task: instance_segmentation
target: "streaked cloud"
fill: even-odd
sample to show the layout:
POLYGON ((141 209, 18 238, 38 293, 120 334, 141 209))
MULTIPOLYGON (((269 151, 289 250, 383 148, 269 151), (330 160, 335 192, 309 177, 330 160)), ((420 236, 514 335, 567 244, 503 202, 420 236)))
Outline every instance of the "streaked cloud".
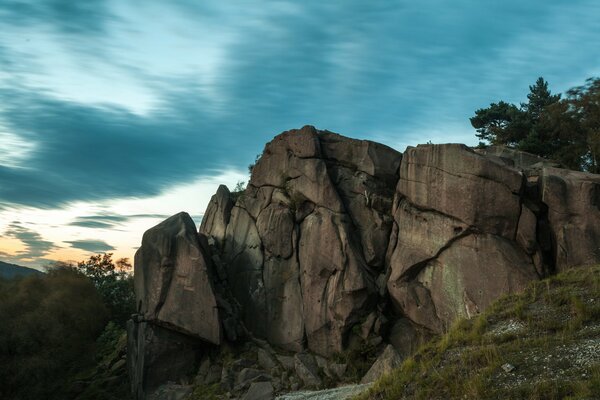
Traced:
POLYGON ((40 234, 32 229, 22 226, 19 222, 15 221, 9 225, 2 235, 11 238, 17 239, 22 242, 26 249, 15 252, 19 258, 28 259, 33 259, 42 257, 51 251, 57 248, 56 244, 48 240, 44 240, 40 234))
POLYGON ((90 252, 99 253, 115 250, 115 248, 104 241, 98 240, 87 239, 85 240, 81 240, 65 241, 65 243, 69 243, 73 248, 79 249, 90 252))
POLYGON ((593 75, 600 75, 600 61, 596 50, 600 45, 600 3, 593 0, 551 0, 487 2, 426 0, 421 2, 307 1, 140 1, 91 0, 82 2, 47 0, 7 0, 0 2, 0 162, 0 218, 0 227, 13 236, 30 241, 23 257, 42 253, 74 257, 73 249, 136 247, 143 230, 163 219, 167 213, 187 210, 198 223, 214 180, 228 175, 242 176, 266 142, 281 131, 309 124, 353 137, 376 140, 401 150, 422 141, 477 143, 468 119, 476 109, 500 99, 517 103, 524 100, 528 85, 541 75, 549 81, 552 91, 561 92, 593 75), (47 220, 12 226, 15 213, 23 223, 37 209, 47 220), (101 204, 120 203, 105 215, 101 204), (101 238, 111 231, 111 244, 88 238, 101 238), (65 238, 72 247, 55 249, 65 238))

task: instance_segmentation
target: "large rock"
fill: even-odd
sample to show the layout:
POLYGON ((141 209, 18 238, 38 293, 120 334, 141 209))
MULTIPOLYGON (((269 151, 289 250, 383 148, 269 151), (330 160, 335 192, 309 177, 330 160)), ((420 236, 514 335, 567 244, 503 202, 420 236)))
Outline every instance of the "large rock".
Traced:
MULTIPOLYGON (((401 155, 388 147, 371 142, 355 140, 308 126, 301 129, 283 133, 267 144, 263 154, 254 167, 248 187, 231 210, 220 257, 226 263, 229 289, 242 307, 245 326, 257 337, 267 339, 272 345, 299 352, 306 346, 317 353, 326 355, 343 350, 346 337, 353 325, 359 322, 376 300, 377 292, 373 276, 385 268, 385 252, 392 227, 391 207, 401 155)), ((227 207, 211 205, 209 221, 226 219, 215 217, 216 211, 227 207)), ((223 230, 214 228, 201 230, 208 236, 223 230)))
POLYGON ((343 350, 345 335, 352 326, 360 321, 360 316, 368 309, 370 294, 375 292, 375 284, 365 272, 366 264, 357 245, 352 238, 349 217, 333 213, 329 209, 319 208, 302 221, 298 257, 301 267, 302 296, 304 303, 306 332, 309 348, 318 353, 324 355, 343 350))
POLYGON ((447 329, 456 318, 476 316, 500 295, 521 290, 530 282, 551 271, 600 262, 600 176, 552 168, 550 161, 502 147, 475 151, 459 144, 425 145, 407 149, 404 155, 374 142, 355 140, 308 126, 277 135, 266 147, 253 169, 247 190, 233 197, 223 185, 211 199, 198 234, 190 217, 182 212, 146 232, 135 260, 135 289, 142 321, 130 326, 130 370, 136 393, 145 393, 161 380, 152 354, 176 366, 173 376, 182 375, 196 357, 199 340, 218 344, 221 339, 221 321, 230 342, 245 337, 300 354, 294 357, 277 356, 285 372, 262 354, 257 359, 273 376, 255 369, 255 362, 236 361, 234 368, 215 366, 207 381, 219 379, 226 390, 247 391, 246 396, 268 397, 281 388, 283 377, 292 374, 288 383, 297 389, 300 376, 306 386, 320 386, 320 370, 331 376, 343 376, 344 364, 334 373, 330 363, 303 350, 326 356, 342 351, 356 338, 376 346, 383 340, 391 343, 366 379, 370 381, 411 353, 423 339, 447 329), (272 378, 273 386, 259 381, 272 378))
POLYGON ((373 382, 381 377, 382 375, 390 373, 392 370, 400 365, 402 360, 399 355, 395 349, 392 345, 387 345, 383 352, 380 355, 375 362, 361 380, 361 384, 373 382))
POLYGON ((524 180, 521 172, 515 169, 478 154, 462 144, 449 144, 445 145, 420 145, 415 148, 408 148, 403 157, 400 169, 400 178, 396 191, 402 194, 414 206, 421 209, 432 210, 458 220, 470 226, 474 226, 485 232, 500 235, 510 239, 514 239, 520 213, 520 198, 524 180))
POLYGON ((537 243, 536 216, 524 205, 525 181, 523 174, 502 160, 478 154, 463 145, 451 144, 447 145, 422 145, 407 150, 403 157, 393 208, 394 226, 388 249, 388 288, 390 297, 397 309, 417 324, 436 332, 443 332, 456 318, 470 317, 484 310, 489 303, 504 293, 522 290, 529 281, 538 278, 536 270, 543 271, 541 256, 537 243))
POLYGON ((216 301, 209 275, 207 258, 201 248, 194 223, 188 213, 180 213, 171 217, 144 233, 141 246, 135 254, 134 282, 138 312, 145 319, 200 338, 218 345, 221 340, 221 328, 216 301))
POLYGON ((128 344, 127 349, 127 364, 131 385, 132 392, 136 400, 145 400, 159 387, 168 382, 180 382, 184 380, 190 380, 196 372, 196 364, 202 352, 201 343, 196 339, 153 324, 148 322, 138 322, 130 320, 127 325, 128 344))
POLYGON ((600 175, 573 171, 555 168, 545 168, 539 181, 542 200, 548 207, 547 215, 552 233, 554 245, 554 257, 557 271, 562 271, 570 267, 600 263, 600 175))

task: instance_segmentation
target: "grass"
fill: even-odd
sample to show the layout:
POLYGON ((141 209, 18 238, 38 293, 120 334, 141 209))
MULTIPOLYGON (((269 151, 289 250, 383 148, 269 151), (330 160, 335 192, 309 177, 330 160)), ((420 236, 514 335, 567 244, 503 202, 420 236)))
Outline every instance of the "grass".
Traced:
POLYGON ((376 382, 370 390, 357 397, 356 400, 441 399, 587 399, 600 398, 600 266, 573 269, 543 281, 533 282, 524 293, 505 296, 491 305, 485 313, 473 319, 457 321, 446 334, 420 348, 414 356, 404 361, 400 367, 376 382), (501 367, 508 362, 516 368, 506 373, 501 367))

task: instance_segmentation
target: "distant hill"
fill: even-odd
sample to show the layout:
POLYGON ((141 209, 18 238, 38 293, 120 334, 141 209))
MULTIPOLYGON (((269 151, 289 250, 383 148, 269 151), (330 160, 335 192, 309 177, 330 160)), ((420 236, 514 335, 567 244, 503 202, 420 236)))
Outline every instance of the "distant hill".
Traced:
POLYGON ((35 269, 30 268, 4 262, 0 261, 0 277, 10 279, 19 276, 25 276, 37 274, 41 274, 43 273, 35 269))

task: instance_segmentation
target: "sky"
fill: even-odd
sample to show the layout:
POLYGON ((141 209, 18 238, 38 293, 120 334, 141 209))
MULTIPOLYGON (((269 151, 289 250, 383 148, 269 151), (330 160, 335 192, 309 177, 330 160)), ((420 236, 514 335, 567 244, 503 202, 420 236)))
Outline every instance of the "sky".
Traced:
POLYGON ((174 213, 185 210, 199 223, 210 198, 221 182, 231 187, 248 179, 247 167, 276 134, 308 124, 356 138, 379 141, 402 152, 409 145, 427 142, 477 144, 469 119, 476 110, 497 101, 522 102, 537 77, 544 76, 553 92, 562 92, 600 74, 600 3, 596 0, 502 0, 340 1, 144 0, 0 0, 0 260, 40 268, 57 261, 77 262, 99 252, 112 252, 116 258, 133 258, 144 231, 174 213))

